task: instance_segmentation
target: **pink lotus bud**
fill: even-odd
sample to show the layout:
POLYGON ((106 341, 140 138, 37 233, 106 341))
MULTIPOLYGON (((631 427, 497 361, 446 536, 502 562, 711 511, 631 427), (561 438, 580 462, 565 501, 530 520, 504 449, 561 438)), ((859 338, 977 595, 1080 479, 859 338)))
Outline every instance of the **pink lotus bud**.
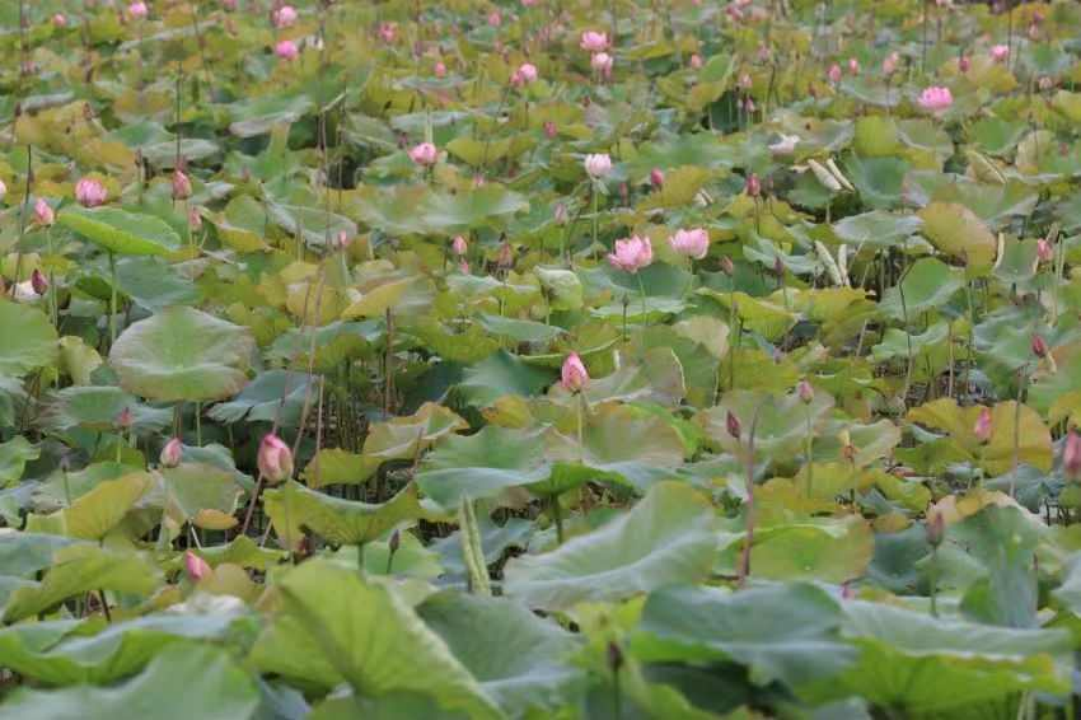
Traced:
POLYGON ((500 247, 497 254, 496 261, 498 266, 503 269, 508 269, 514 266, 514 250, 512 245, 508 242, 503 242, 500 247))
POLYGON ((1067 479, 1075 481, 1081 478, 1081 435, 1075 429, 1071 428, 1067 435, 1064 446, 1062 460, 1062 465, 1063 471, 1067 479))
POLYGON ((204 578, 212 574, 212 570, 209 564, 198 555, 189 549, 184 555, 186 573, 191 581, 197 583, 204 578))
POLYGON ((580 357, 576 352, 572 352, 565 360, 562 366, 561 373, 561 385, 567 390, 571 392, 579 392, 588 384, 590 377, 588 372, 580 357))
POLYGON ((940 546, 944 539, 945 533, 945 518, 943 512, 937 508, 932 508, 927 516, 925 524, 925 531, 928 543, 932 546, 936 548, 940 546))
POLYGON ((35 220, 39 225, 50 226, 55 222, 55 214, 48 202, 40 197, 35 203, 34 210, 35 216, 35 220))
POLYGON ((992 420, 992 414, 990 408, 983 407, 973 428, 973 432, 978 441, 982 444, 988 443, 991 438, 993 429, 992 420))
POLYGON ((0 201, 3 201, 7 193, 7 187, 5 183, 0 179, 0 201))
POLYGON ((581 34, 580 45, 581 49, 593 53, 599 53, 605 51, 609 45, 609 39, 607 33, 592 31, 586 31, 581 34))
POLYGON ((608 254, 607 258, 611 266, 630 273, 636 273, 641 269, 650 265, 653 259, 652 245, 648 236, 643 238, 636 235, 629 238, 615 241, 614 252, 608 254))
POLYGON ((741 437, 741 424, 737 416, 729 409, 726 416, 726 430, 731 437, 739 441, 741 437))
POLYGON ((966 56, 961 56, 958 61, 958 68, 961 73, 966 73, 970 70, 971 63, 970 59, 966 56))
POLYGON ((1050 262, 1054 257, 1054 250, 1050 242, 1046 238, 1042 238, 1037 241, 1037 256, 1040 262, 1050 262))
POLYGON ((341 229, 332 242, 333 248, 340 250, 347 250, 352 245, 354 238, 350 237, 347 231, 341 229))
POLYGON ((222 7, 228 11, 235 11, 237 8, 237 0, 221 0, 222 7))
POLYGON ((460 256, 462 256, 466 254, 468 250, 468 244, 466 240, 463 236, 459 235, 453 238, 451 247, 454 254, 460 256))
POLYGON ((797 393, 800 400, 805 404, 810 404, 814 399, 814 395, 815 395, 813 387, 805 378, 797 384, 797 393))
POLYGON ((761 63, 765 63, 769 61, 771 57, 771 51, 769 46, 765 44, 760 44, 757 49, 756 58, 761 63))
POLYGON ((179 169, 175 169, 172 179, 172 193, 174 199, 183 200, 189 198, 192 194, 192 184, 190 179, 186 173, 179 169))
POLYGON ((297 11, 291 5, 284 5, 273 11, 271 17, 273 25, 279 29, 287 28, 293 25, 296 21, 298 17, 297 11))
POLYGON ((554 139, 557 137, 558 131, 556 124, 552 120, 548 120, 544 122, 543 127, 545 135, 548 139, 554 139))
POLYGON ((753 87, 753 80, 750 74, 744 72, 740 77, 738 83, 741 90, 748 91, 753 87))
POLYGON ((754 101, 751 97, 747 97, 744 102, 744 110, 749 114, 754 112, 756 108, 754 101))
POLYGON ((445 64, 441 61, 435 63, 434 68, 434 73, 436 77, 441 79, 445 77, 447 73, 447 69, 445 64))
POLYGON ((1049 349, 1045 340, 1038 334, 1033 334, 1031 341, 1031 351, 1039 358, 1044 358, 1048 355, 1049 349))
POLYGON ((1038 82, 1039 89, 1043 92, 1047 92, 1054 88, 1055 82, 1051 77, 1047 76, 1041 76, 1038 82))
POLYGON ((834 63, 829 69, 827 73, 827 77, 831 83, 836 84, 840 82, 842 78, 842 70, 838 64, 834 63))
POLYGON ((458 268, 461 273, 465 275, 470 275, 470 266, 468 262, 463 260, 459 263, 458 268))
POLYGON ((85 207, 90 208, 97 207, 104 203, 107 198, 107 190, 98 180, 91 178, 83 178, 76 183, 75 192, 75 196, 78 202, 85 207))
POLYGON ((434 165, 438 159, 438 151, 435 145, 429 142, 424 142, 413 147, 408 153, 411 160, 419 166, 425 167, 434 165))
POLYGON ((756 198, 760 196, 761 192, 761 183, 758 177, 755 173, 752 173, 747 176, 745 183, 745 193, 752 198, 756 198))
POLYGON ((257 462, 258 468, 265 481, 271 484, 277 484, 291 477, 293 473, 293 457, 290 449, 276 434, 267 434, 262 440, 259 448, 257 462))
POLYGON ((936 86, 932 86, 923 90, 918 99, 917 102, 921 108, 935 113, 939 113, 947 109, 951 106, 953 101, 952 94, 949 88, 936 86))
POLYGON ((848 69, 850 74, 854 75, 858 75, 860 71, 860 64, 856 58, 850 58, 848 62, 848 69))
POLYGON ((663 171, 658 168, 653 168, 650 173, 650 182, 653 188, 659 190, 663 188, 665 177, 663 171))
POLYGON ((392 44, 395 42, 397 35, 397 24, 392 22, 383 22, 379 28, 379 37, 387 44, 392 44))
POLYGON ((738 23, 742 21, 743 17, 743 12, 736 4, 729 4, 725 9, 726 16, 733 22, 738 23))
POLYGON ((136 19, 142 19, 146 18, 149 12, 148 6, 143 2, 140 1, 131 3, 128 7, 128 11, 131 16, 136 19))
POLYGON ((598 52, 593 55, 591 59, 591 66, 593 70, 603 75, 610 74, 614 62, 612 57, 607 52, 598 52))
POLYGON ((48 291, 49 283, 44 274, 38 269, 34 269, 31 276, 31 286, 35 293, 39 295, 43 295, 48 291))
POLYGON ((199 208, 195 206, 188 207, 188 217, 189 227, 192 231, 197 232, 201 230, 203 225, 202 216, 199 208))
POLYGON ((117 427, 122 430, 126 430, 130 428, 133 423, 134 417, 130 407, 124 407, 122 411, 117 415, 116 422, 117 427))
POLYGON ((720 265, 721 271, 727 276, 731 277, 735 271, 734 261, 728 256, 724 256, 721 258, 720 265))
POLYGON ((708 254, 710 242, 708 232, 700 227, 688 230, 679 230, 669 238, 669 244, 676 253, 697 260, 703 259, 708 254))
POLYGON ((884 60, 882 66, 882 71, 884 75, 888 77, 893 75, 896 71, 900 59, 897 52, 891 52, 884 60))
POLYGON ((58 29, 64 29, 67 25, 67 19, 65 15, 61 13, 55 13, 52 18, 52 23, 54 27, 58 29))
POLYGON ((487 21, 489 26, 496 28, 500 27, 502 23, 502 16, 499 10, 492 10, 487 17, 487 21))
POLYGON ((993 60, 1000 63, 1005 61, 1008 59, 1010 52, 1010 48, 1006 45, 1000 44, 992 47, 990 53, 993 60))
POLYGON ((521 5, 524 7, 532 7, 537 4, 537 0, 521 0, 521 5))
POLYGON ((561 202, 556 204, 553 213, 555 222, 560 225, 565 225, 569 219, 569 215, 565 204, 561 202))
POLYGON ((299 48, 292 40, 282 40, 275 45, 275 53, 278 58, 290 62, 296 59, 299 55, 299 48))
POLYGON ((510 81, 512 85, 519 87, 527 85, 535 81, 539 75, 536 67, 529 63, 523 63, 512 75, 510 81))
POLYGON ((691 55, 689 62, 690 67, 695 70, 701 69, 703 65, 703 61, 700 55, 696 53, 691 55))
POLYGON ((584 161, 584 167, 587 173, 591 178, 596 179, 604 178, 610 174, 612 167, 611 158, 606 154, 588 154, 584 161))
POLYGON ((183 446, 179 437, 172 437, 165 445, 160 453, 159 460, 161 466, 167 468, 173 468, 178 466, 181 462, 183 451, 183 446))

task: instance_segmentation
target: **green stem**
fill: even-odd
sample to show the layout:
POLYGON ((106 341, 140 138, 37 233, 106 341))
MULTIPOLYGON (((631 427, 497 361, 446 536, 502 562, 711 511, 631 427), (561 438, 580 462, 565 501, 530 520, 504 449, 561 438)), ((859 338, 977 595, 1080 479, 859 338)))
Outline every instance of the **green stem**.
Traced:
POLYGON ((635 272, 635 274, 638 284, 640 292, 642 309, 642 325, 647 325, 648 312, 647 307, 646 293, 643 281, 640 272, 635 272))
POLYGON ((929 570, 930 592, 930 610, 933 617, 938 617, 937 596, 937 582, 938 578, 937 557, 937 548, 933 546, 932 551, 931 566, 929 570))
POLYGON ((111 289, 110 300, 110 315, 109 320, 110 342, 110 350, 115 344, 117 336, 116 318, 117 314, 117 276, 115 254, 109 251, 108 255, 110 274, 110 285, 111 289))
POLYGON ((809 499, 812 495, 813 482, 814 472, 813 455, 812 451, 813 447, 813 426, 811 412, 808 408, 806 417, 807 431, 805 445, 806 445, 807 479, 807 484, 806 493, 809 499))
POLYGON ((592 203, 592 241, 594 252, 598 242, 598 234, 599 230, 598 225, 598 203, 599 205, 598 194, 595 185, 591 187, 592 203))
POLYGON ((195 404, 195 415, 196 445, 202 447, 201 413, 201 403, 197 402, 195 404))

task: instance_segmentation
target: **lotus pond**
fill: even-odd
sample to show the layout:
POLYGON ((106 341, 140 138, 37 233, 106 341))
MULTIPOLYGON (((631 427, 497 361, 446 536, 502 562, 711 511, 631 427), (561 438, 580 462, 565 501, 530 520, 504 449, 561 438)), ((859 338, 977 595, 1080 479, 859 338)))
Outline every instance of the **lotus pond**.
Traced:
POLYGON ((1081 340, 1081 5, 1074 2, 953 3, 910 0, 370 0, 3 0, 0 16, 0 719, 727 718, 1074 718, 1081 639, 1081 340))

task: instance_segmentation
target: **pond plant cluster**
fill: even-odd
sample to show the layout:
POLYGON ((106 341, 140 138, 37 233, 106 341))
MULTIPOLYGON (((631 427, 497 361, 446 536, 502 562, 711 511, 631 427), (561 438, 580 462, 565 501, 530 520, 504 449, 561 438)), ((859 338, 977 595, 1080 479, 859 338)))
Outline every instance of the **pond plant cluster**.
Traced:
POLYGON ((297 0, 3 0, 0 16, 0 720, 112 719, 704 718, 1074 718, 1081 631, 1081 221, 1081 3, 923 0, 297 0))

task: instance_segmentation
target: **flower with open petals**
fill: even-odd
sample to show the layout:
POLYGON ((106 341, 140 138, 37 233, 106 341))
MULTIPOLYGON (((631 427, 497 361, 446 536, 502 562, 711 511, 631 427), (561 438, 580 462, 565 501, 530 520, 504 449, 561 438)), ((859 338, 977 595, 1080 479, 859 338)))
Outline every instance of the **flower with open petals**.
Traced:
POLYGON ((83 178, 76 183, 75 192, 75 196, 77 201, 85 207, 90 208, 96 207, 102 205, 107 198, 107 190, 101 182, 92 178, 83 178))
POLYGON ((999 44, 992 47, 990 51, 990 54, 993 60, 1000 63, 1006 61, 1009 56, 1010 52, 1009 46, 1003 44, 999 44))
POLYGON ((429 142, 425 142, 417 145, 410 149, 408 154, 411 160, 416 164, 423 167, 433 166, 437 161, 438 157, 438 151, 435 145, 429 142))
POLYGON ((535 81, 538 77, 538 70, 532 63, 523 63, 512 75, 510 80, 511 84, 517 87, 527 85, 535 81))
POLYGON ((275 45, 275 53, 278 58, 287 61, 294 61, 299 55, 299 48, 292 40, 282 40, 275 45))
POLYGON ((605 51, 609 46, 609 39, 607 33, 594 31, 586 31, 581 34, 580 45, 581 49, 594 53, 605 51))
POLYGON ((938 86, 932 86, 923 90, 917 100, 918 105, 925 110, 937 113, 944 111, 950 107, 953 102, 952 94, 949 88, 938 86))
POLYGON ((588 154, 584 161, 584 167, 588 175, 594 179, 602 179, 610 174, 612 167, 612 163, 610 157, 606 154, 588 154))
POLYGON ((296 21, 298 17, 297 11, 291 5, 284 5, 272 12, 272 21, 275 27, 279 29, 287 28, 293 25, 296 21))
POLYGON ((563 388, 571 392, 579 392, 588 384, 590 377, 588 372, 580 357, 576 352, 572 352, 565 360, 561 369, 561 384, 563 388))
POLYGON ((632 273, 636 273, 641 269, 651 264, 653 259, 653 253, 651 241, 648 237, 640 237, 636 235, 629 238, 616 241, 614 252, 608 254, 607 259, 613 267, 632 273))
POLYGON ((710 242, 708 232, 700 227, 688 230, 681 229, 669 238, 669 243, 673 250, 679 254, 697 260, 703 259, 708 253, 710 242))
POLYGON ((147 4, 140 1, 131 3, 128 7, 128 11, 131 16, 136 19, 142 19, 146 18, 149 12, 147 4))

